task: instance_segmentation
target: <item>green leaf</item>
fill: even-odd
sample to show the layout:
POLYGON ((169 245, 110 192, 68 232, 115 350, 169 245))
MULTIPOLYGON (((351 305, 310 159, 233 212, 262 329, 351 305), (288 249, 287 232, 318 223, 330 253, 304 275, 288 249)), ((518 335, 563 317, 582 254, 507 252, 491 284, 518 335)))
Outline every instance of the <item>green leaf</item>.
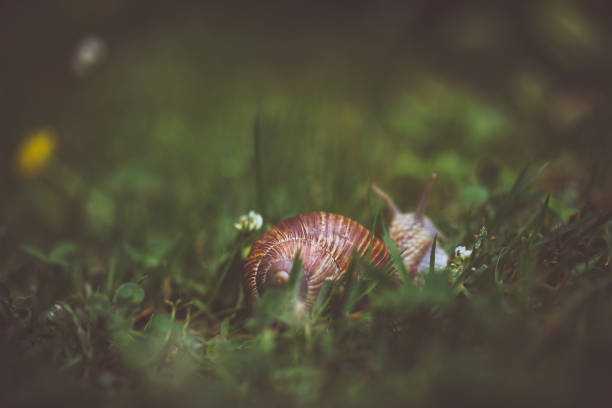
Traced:
POLYGON ((288 285, 290 293, 292 293, 294 299, 299 300, 300 298, 300 291, 302 284, 303 266, 301 260, 300 254, 300 250, 296 251, 296 252, 290 273, 289 280, 289 285, 288 285))
POLYGON ((357 303, 359 299, 359 278, 354 268, 350 268, 344 275, 344 293, 345 291, 344 301, 342 309, 343 315, 347 315, 351 313, 354 307, 357 303))
POLYGON ((74 253, 77 249, 77 245, 72 242, 65 242, 61 243, 51 250, 48 257, 50 261, 55 263, 62 264, 67 264, 66 257, 74 253))
POLYGON ((72 242, 63 242, 53 248, 48 255, 41 250, 32 246, 23 244, 20 247, 23 251, 33 256, 44 263, 66 266, 68 263, 66 258, 77 250, 77 245, 72 242))
POLYGON ((534 182, 541 173, 547 166, 549 162, 545 162, 532 173, 528 175, 527 170, 528 166, 525 167, 517 178, 511 190, 511 195, 517 194, 523 191, 534 182))
POLYGON ((110 316, 111 312, 111 304, 107 296, 101 293, 93 293, 87 300, 87 309, 93 321, 96 317, 103 317, 110 316))
POLYGON ((220 327, 220 332, 219 332, 221 337, 225 338, 228 336, 229 330, 229 322, 230 324, 229 318, 227 318, 223 320, 220 327))
POLYGON ((133 282, 129 282, 121 285, 116 291, 113 298, 113 303, 119 306, 128 305, 136 305, 142 302, 145 294, 143 289, 137 284, 133 282))
POLYGON ((33 256, 39 260, 46 263, 53 263, 43 251, 35 247, 23 244, 20 247, 23 251, 33 256))
POLYGON ((479 185, 472 185, 464 188, 461 193, 461 201, 468 204, 474 204, 479 205, 487 201, 489 197, 489 193, 487 189, 479 185))
POLYGON ((549 196, 550 200, 550 209, 556 212, 562 220, 567 220, 571 216, 577 213, 579 210, 578 208, 567 206, 561 199, 554 197, 549 196))
POLYGON ((124 249, 131 259, 144 265, 149 268, 155 268, 160 266, 169 253, 173 250, 181 238, 177 237, 172 239, 166 238, 159 238, 152 242, 148 249, 142 250, 136 248, 128 243, 124 244, 124 249))
POLYGON ((330 293, 333 285, 333 279, 327 278, 329 279, 325 279, 320 290, 313 308, 312 315, 313 319, 316 319, 322 313, 329 303, 331 299, 330 293))
POLYGON ((106 233, 115 222, 116 204, 112 197, 101 190, 93 189, 90 193, 85 206, 85 210, 90 227, 97 233, 106 233))

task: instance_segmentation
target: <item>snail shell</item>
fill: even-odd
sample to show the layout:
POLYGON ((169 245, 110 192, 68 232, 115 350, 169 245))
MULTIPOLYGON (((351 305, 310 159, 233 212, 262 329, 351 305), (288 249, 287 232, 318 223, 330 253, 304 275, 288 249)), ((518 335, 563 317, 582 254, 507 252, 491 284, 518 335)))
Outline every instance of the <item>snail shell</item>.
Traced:
POLYGON ((243 284, 246 295, 251 302, 260 297, 268 285, 280 286, 287 283, 295 256, 299 249, 303 270, 302 281, 300 287, 300 297, 307 305, 311 305, 316 298, 325 279, 330 278, 336 280, 347 271, 352 253, 356 253, 363 258, 370 252, 370 263, 375 266, 386 266, 392 259, 383 242, 372 235, 368 229, 350 218, 340 215, 323 212, 314 212, 289 218, 275 225, 269 230, 253 245, 244 267, 243 284), (371 252, 368 251, 373 238, 371 252))

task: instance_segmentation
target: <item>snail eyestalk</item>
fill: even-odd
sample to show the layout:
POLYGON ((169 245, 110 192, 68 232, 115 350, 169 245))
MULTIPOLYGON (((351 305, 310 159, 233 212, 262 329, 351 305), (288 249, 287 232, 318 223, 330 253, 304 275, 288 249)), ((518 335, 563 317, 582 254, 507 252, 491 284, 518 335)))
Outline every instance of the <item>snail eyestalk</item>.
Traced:
POLYGON ((375 184, 371 184, 371 189, 384 201, 392 215, 392 216, 396 216, 400 214, 401 213, 399 209, 390 197, 382 190, 377 186, 375 184))
POLYGON ((425 209, 428 198, 432 186, 433 180, 437 179, 437 174, 433 172, 426 186, 422 196, 419 202, 417 209, 414 214, 415 218, 420 221, 424 220, 425 209))

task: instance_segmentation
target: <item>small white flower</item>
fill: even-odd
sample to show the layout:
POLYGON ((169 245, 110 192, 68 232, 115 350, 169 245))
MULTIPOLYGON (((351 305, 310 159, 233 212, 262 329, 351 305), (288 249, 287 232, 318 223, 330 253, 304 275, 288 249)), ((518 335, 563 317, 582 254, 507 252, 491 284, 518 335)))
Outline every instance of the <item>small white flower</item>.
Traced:
POLYGON ((248 214, 241 215, 238 222, 234 223, 234 227, 240 231, 254 231, 258 230, 262 227, 263 221, 262 216, 254 211, 250 210, 248 214))
POLYGON ((466 259, 470 257, 472 253, 472 250, 467 249, 465 246, 460 246, 456 247, 454 252, 456 257, 458 257, 462 259, 466 259))
POLYGON ((95 66, 105 59, 107 52, 107 46, 104 40, 95 35, 89 35, 85 37, 78 43, 72 59, 72 66, 74 73, 78 76, 82 76, 86 74, 95 66))

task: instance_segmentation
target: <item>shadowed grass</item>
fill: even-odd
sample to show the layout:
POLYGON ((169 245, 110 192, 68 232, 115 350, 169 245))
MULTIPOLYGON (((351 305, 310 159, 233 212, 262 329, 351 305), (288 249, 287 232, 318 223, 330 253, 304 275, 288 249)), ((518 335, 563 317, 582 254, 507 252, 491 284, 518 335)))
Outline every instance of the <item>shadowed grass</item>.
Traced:
MULTIPOLYGON (((150 404, 159 398, 174 398, 184 405, 192 401, 276 405, 347 404, 368 405, 386 397, 390 403, 444 405, 454 399, 482 404, 534 401, 566 407, 583 398, 597 403, 608 391, 597 386, 608 375, 596 368, 612 360, 608 346, 612 333, 603 322, 610 317, 610 214, 580 213, 565 222, 548 210, 548 196, 542 202, 532 186, 535 179, 524 171, 506 193, 496 193, 464 222, 474 228, 463 243, 473 251, 467 258, 453 258, 446 270, 433 270, 434 258, 423 286, 383 284, 388 275, 356 259, 339 284, 325 283, 309 319, 295 311, 298 272, 292 273, 293 290, 268 290, 252 312, 247 311, 238 292, 242 256, 257 234, 239 234, 216 265, 218 278, 197 289, 181 278, 172 277, 167 245, 158 246, 153 258, 130 248, 111 260, 105 285, 98 290, 83 282, 83 290, 46 304, 39 299, 18 296, 4 286, 0 305, 5 328, 2 351, 5 356, 4 381, 15 386, 36 367, 48 367, 69 378, 85 376, 85 382, 77 386, 103 395, 99 401, 112 401, 119 395, 138 404, 150 404), (139 283, 122 283, 110 298, 106 290, 114 285, 115 269, 128 261, 145 265, 139 283), (151 285, 165 282, 152 277, 166 264, 164 275, 171 278, 160 299, 151 285), (6 377, 6 368, 20 366, 17 376, 6 377), (600 362, 596 367, 590 361, 595 357, 600 362), (529 372, 530 381, 521 380, 529 372)), ((50 272, 73 268, 67 257, 75 248, 63 245, 46 254, 24 247, 39 271, 38 279, 49 284, 50 272)), ((33 376, 30 382, 40 398, 46 397, 41 376, 33 376)), ((174 262, 187 266, 190 252, 179 252, 174 262)), ((22 398, 18 387, 4 397, 14 402, 22 398)), ((395 268, 401 272, 401 259, 391 245, 395 268)), ((70 393, 71 382, 66 380, 57 392, 70 393)), ((377 209, 371 224, 376 225, 377 209)))

